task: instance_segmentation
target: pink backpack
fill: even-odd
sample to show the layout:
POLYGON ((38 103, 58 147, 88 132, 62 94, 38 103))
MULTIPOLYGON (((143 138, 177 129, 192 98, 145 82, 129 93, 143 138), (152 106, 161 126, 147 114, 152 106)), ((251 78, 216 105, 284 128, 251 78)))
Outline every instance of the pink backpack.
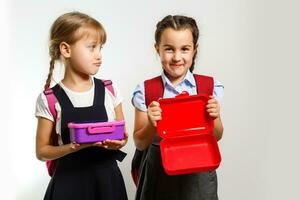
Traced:
MULTIPOLYGON (((55 107, 56 99, 52 89, 50 88, 48 88, 48 89, 44 91, 44 93, 46 97, 49 109, 53 117, 55 122, 56 122, 57 114, 55 107)), ((53 176, 56 166, 55 167, 56 160, 50 160, 46 161, 46 164, 49 176, 53 176)), ((110 80, 101 80, 106 88, 111 92, 114 97, 115 95, 114 90, 112 86, 112 81, 110 80)), ((56 133, 55 128, 52 129, 51 138, 51 142, 54 146, 58 146, 58 138, 56 133)))

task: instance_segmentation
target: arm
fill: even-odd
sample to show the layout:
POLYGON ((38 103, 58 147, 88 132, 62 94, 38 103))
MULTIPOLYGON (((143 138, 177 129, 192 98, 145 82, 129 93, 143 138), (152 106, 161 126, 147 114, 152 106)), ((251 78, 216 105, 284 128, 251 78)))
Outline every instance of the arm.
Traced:
MULTIPOLYGON (((124 117, 122 108, 122 104, 120 103, 119 105, 115 107, 116 120, 118 121, 123 120, 124 120, 124 117)), ((118 149, 121 148, 126 145, 126 144, 128 140, 128 134, 126 130, 126 127, 124 127, 125 135, 124 139, 120 141, 117 141, 119 144, 120 145, 118 149)))
POLYGON ((161 119, 161 110, 159 106, 159 102, 153 101, 149 106, 147 112, 148 113, 135 109, 135 118, 134 129, 133 138, 137 149, 142 150, 146 149, 152 142, 154 134, 156 130, 157 121, 161 119))
POLYGON ((116 118, 117 122, 118 121, 124 120, 124 117, 122 109, 122 104, 121 103, 117 105, 114 110, 115 110, 116 118))
POLYGON ((216 137, 217 141, 221 140, 221 139, 223 135, 223 127, 222 122, 220 116, 218 118, 214 119, 214 136, 216 137))
POLYGON ((59 146, 55 146, 51 145, 51 138, 52 130, 54 127, 54 123, 46 118, 38 117, 37 131, 36 134, 36 156, 39 160, 43 161, 56 159, 76 151, 91 145, 85 144, 86 145, 72 144, 68 144, 59 146))
POLYGON ((214 128, 213 133, 216 138, 218 142, 222 137, 223 133, 223 127, 220 115, 220 106, 218 102, 215 98, 214 96, 210 96, 210 98, 207 105, 207 111, 209 114, 214 120, 214 128))

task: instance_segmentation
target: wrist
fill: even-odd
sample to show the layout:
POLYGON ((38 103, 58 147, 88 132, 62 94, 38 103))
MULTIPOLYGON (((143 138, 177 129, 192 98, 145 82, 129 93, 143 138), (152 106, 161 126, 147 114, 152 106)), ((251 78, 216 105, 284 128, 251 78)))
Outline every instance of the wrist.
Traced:
POLYGON ((69 149, 71 152, 75 152, 75 150, 76 148, 74 143, 70 143, 69 145, 69 149))

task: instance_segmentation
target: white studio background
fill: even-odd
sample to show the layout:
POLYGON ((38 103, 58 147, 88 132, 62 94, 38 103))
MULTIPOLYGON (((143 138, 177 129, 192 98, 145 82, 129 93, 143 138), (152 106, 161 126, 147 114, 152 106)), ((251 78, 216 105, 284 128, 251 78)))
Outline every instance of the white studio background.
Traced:
MULTIPOLYGON (((16 180, 12 168, 12 159, 13 161, 12 152, 10 149, 12 147, 11 138, 11 130, 12 110, 10 110, 12 104, 10 103, 13 98, 12 93, 12 88, 10 83, 8 74, 14 73, 9 69, 13 69, 7 67, 11 57, 11 52, 9 47, 10 43, 9 37, 10 33, 10 27, 8 22, 9 20, 9 7, 7 1, 0 1, 0 24, 1 28, 0 35, 1 40, 0 51, 1 64, 0 65, 1 74, 0 83, 1 87, 0 88, 1 92, 0 103, 1 107, 0 116, 0 122, 1 126, 6 127, 0 132, 0 136, 2 141, 0 147, 0 157, 1 161, 0 168, 0 185, 2 186, 0 190, 1 199, 14 199, 15 194, 17 189, 14 184, 16 180)), ((20 150, 23 147, 19 147, 20 150)))
MULTIPOLYGON (((1 89, 1 106, 2 110, 1 123, 3 127, 1 153, 1 183, 6 184, 1 190, 1 199, 34 200, 42 199, 49 180, 45 165, 35 158, 35 139, 36 121, 34 114, 36 98, 42 90, 48 72, 49 62, 47 41, 51 24, 61 14, 75 10, 87 13, 100 21, 104 26, 108 34, 108 40, 103 50, 103 65, 97 76, 112 79, 120 88, 124 97, 123 107, 126 119, 128 132, 132 136, 134 115, 134 109, 130 102, 133 91, 137 83, 160 73, 159 59, 153 48, 155 24, 167 14, 180 14, 192 16, 197 20, 201 33, 196 72, 214 76, 225 85, 225 94, 222 100, 222 117, 225 129, 223 138, 219 143, 223 160, 218 170, 219 180, 219 196, 221 200, 263 200, 300 199, 299 189, 300 167, 298 142, 300 138, 298 125, 299 117, 299 102, 300 98, 297 79, 300 71, 299 53, 300 39, 298 1, 244 0, 189 0, 141 1, 137 0, 119 1, 95 1, 36 1, 32 0, 22 1, 14 0, 1 4, 1 61, 1 89)), ((129 154, 120 165, 126 184, 129 200, 134 198, 135 188, 130 175, 130 166, 135 147, 131 136, 127 145, 123 150, 129 154)))

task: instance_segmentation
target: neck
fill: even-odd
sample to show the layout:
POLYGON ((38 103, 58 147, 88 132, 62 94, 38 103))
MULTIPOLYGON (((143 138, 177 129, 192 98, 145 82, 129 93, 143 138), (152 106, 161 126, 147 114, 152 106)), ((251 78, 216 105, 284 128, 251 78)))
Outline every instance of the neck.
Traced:
POLYGON ((63 79, 62 82, 66 87, 73 91, 78 92, 82 92, 87 91, 91 88, 93 83, 92 82, 92 77, 88 75, 80 75, 72 73, 68 73, 68 71, 66 71, 63 79))

